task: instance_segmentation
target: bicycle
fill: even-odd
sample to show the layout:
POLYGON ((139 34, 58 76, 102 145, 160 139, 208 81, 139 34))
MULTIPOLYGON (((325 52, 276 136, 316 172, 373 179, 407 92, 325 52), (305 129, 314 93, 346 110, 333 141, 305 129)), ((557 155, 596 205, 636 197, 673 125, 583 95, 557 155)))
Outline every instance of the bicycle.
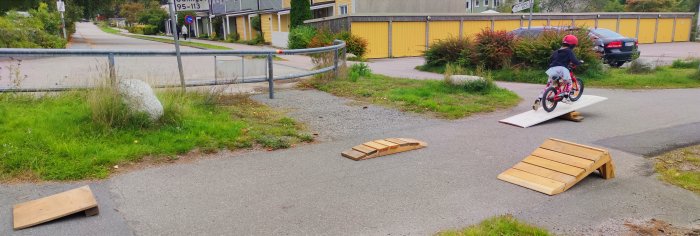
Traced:
MULTIPOLYGON (((566 96, 564 92, 565 83, 560 82, 563 78, 556 76, 558 77, 553 77, 551 81, 547 83, 547 87, 543 95, 542 100, 542 106, 546 112, 550 112, 554 110, 558 102, 562 101, 566 96)), ((575 102, 581 97, 584 90, 584 84, 582 79, 576 78, 574 73, 575 65, 571 65, 568 67, 572 81, 572 87, 568 96, 571 102, 575 102)))

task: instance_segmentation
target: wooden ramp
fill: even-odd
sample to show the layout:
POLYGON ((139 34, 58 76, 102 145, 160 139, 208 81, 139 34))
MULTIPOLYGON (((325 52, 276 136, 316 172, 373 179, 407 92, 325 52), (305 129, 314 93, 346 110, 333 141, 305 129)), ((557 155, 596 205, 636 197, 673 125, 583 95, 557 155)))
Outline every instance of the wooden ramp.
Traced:
POLYGON ((85 186, 78 188, 35 200, 18 204, 14 206, 13 213, 14 224, 13 228, 16 230, 30 227, 66 216, 83 211, 88 216, 97 215, 99 212, 96 200, 89 186, 85 186))
POLYGON ((596 170, 598 170, 603 178, 607 179, 614 178, 614 168, 613 163, 608 151, 561 140, 550 138, 522 161, 499 175, 498 179, 550 195, 554 195, 565 191, 596 170))
POLYGON ((598 96, 588 95, 582 95, 581 98, 572 104, 558 103, 556 108, 551 112, 547 112, 542 108, 538 109, 537 111, 531 110, 499 121, 499 122, 513 125, 525 128, 565 115, 585 107, 607 100, 607 98, 598 96))
POLYGON ((350 159, 358 161, 401 152, 418 149, 428 146, 425 142, 407 138, 386 138, 388 139, 375 140, 358 145, 341 153, 341 155, 350 159))

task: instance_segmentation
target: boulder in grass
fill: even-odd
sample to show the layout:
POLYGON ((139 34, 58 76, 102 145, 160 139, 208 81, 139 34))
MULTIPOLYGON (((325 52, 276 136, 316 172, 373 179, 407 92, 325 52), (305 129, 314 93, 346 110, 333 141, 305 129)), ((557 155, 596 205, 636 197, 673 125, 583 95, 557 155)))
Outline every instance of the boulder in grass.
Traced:
POLYGON ((163 106, 156 96, 152 88, 148 84, 143 81, 134 79, 128 79, 124 80, 120 80, 118 84, 118 89, 119 93, 126 104, 130 111, 146 113, 153 122, 161 118, 164 112, 163 106))
POLYGON ((483 77, 468 75, 451 75, 448 80, 448 83, 455 86, 462 86, 470 82, 484 80, 484 78, 483 77))

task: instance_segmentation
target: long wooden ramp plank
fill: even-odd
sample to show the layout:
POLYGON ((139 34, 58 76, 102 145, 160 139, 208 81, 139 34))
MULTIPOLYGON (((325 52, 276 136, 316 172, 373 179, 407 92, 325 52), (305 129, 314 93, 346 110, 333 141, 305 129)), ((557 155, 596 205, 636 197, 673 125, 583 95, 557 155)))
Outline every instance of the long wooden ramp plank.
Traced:
POLYGON ((39 199, 18 204, 13 207, 13 217, 14 221, 13 226, 15 230, 27 228, 33 226, 53 220, 79 212, 85 211, 88 216, 98 214, 97 202, 89 186, 85 186, 39 199))
POLYGON ((551 112, 547 112, 540 108, 536 111, 532 110, 501 120, 499 122, 513 125, 518 126, 524 128, 530 127, 548 120, 553 119, 573 111, 607 100, 607 98, 598 96, 590 95, 582 95, 580 99, 572 104, 558 103, 556 108, 551 112))
POLYGON ((341 155, 350 159, 358 161, 396 153, 418 149, 426 147, 427 143, 418 140, 406 138, 388 138, 386 139, 375 140, 363 143, 341 153, 341 155))

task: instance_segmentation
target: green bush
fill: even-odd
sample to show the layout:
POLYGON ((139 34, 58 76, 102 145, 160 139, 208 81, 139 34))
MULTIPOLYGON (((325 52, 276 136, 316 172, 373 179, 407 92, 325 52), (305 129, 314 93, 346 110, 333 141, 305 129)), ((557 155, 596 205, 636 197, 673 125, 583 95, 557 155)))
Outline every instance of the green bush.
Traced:
POLYGON ((350 70, 351 72, 355 72, 359 75, 364 77, 365 76, 370 76, 372 72, 368 65, 365 63, 361 63, 354 64, 350 66, 350 70))
POLYGON ((471 41, 466 38, 458 39, 460 38, 451 37, 447 39, 440 40, 435 43, 424 53, 427 65, 434 66, 444 66, 450 63, 455 63, 461 66, 466 67, 472 65, 471 61, 473 46, 471 41))
POLYGON ((311 19, 314 16, 310 8, 311 6, 310 1, 306 0, 291 0, 290 5, 290 28, 294 29, 298 27, 303 26, 305 20, 311 19))
POLYGON ((169 16, 167 12, 160 8, 149 8, 138 14, 138 22, 141 24, 153 26, 155 27, 155 35, 159 32, 165 32, 165 23, 169 16))
POLYGON ((553 31, 548 31, 537 37, 523 37, 516 40, 514 54, 514 63, 523 67, 538 68, 547 69, 550 63, 550 57, 553 51, 559 49, 562 44, 562 35, 553 31))
POLYGON ((672 64, 672 68, 685 69, 690 69, 699 68, 700 66, 700 59, 696 59, 686 60, 676 59, 678 60, 674 60, 672 64))
POLYGON ((240 40, 240 37, 237 32, 231 32, 231 33, 227 35, 226 41, 230 43, 232 43, 236 42, 240 40))
POLYGON ((317 32, 315 28, 310 26, 297 26, 299 27, 292 28, 289 34, 288 43, 288 49, 297 49, 306 48, 311 40, 316 34, 317 32))
POLYGON ((335 35, 335 38, 342 40, 346 42, 346 48, 347 52, 353 54, 359 58, 363 58, 366 53, 368 42, 363 38, 353 35, 347 31, 343 31, 335 35))
POLYGON ((48 12, 47 5, 42 3, 37 10, 30 10, 30 17, 24 17, 13 11, 8 12, 5 17, 0 17, 0 48, 65 48, 67 41, 62 38, 62 32, 60 29, 60 16, 54 12, 48 12))
POLYGON ((152 25, 144 25, 143 28, 143 34, 148 35, 155 35, 159 33, 160 32, 158 26, 152 25))
POLYGON ((133 34, 144 34, 144 26, 140 25, 134 25, 126 27, 127 31, 133 34))
POLYGON ((510 61, 513 55, 514 35, 511 33, 504 31, 493 31, 486 29, 480 32, 476 37, 473 56, 474 62, 484 66, 486 69, 499 69, 506 65, 510 64, 510 61))

